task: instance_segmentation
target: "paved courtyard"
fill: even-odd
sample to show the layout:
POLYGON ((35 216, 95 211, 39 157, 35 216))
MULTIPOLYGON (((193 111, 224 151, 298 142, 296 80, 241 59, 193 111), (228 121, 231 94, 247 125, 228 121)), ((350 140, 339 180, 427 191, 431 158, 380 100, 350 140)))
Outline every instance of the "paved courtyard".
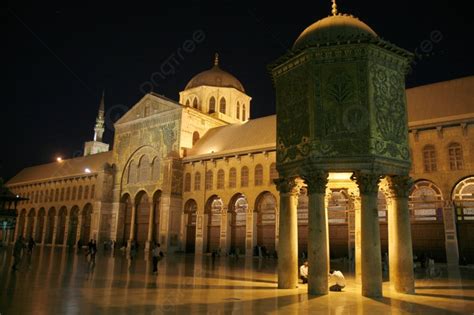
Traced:
POLYGON ((151 263, 142 254, 130 261, 120 251, 114 255, 100 251, 94 264, 88 261, 82 253, 60 248, 35 248, 32 258, 25 257, 19 271, 11 272, 11 248, 0 250, 0 314, 190 314, 201 313, 224 314, 319 313, 330 314, 403 314, 408 313, 441 314, 461 313, 474 314, 474 268, 465 267, 449 269, 440 265, 441 275, 429 280, 423 271, 417 272, 416 295, 398 294, 390 290, 388 282, 384 282, 384 297, 380 299, 370 299, 359 296, 360 286, 355 283, 352 275, 341 265, 347 277, 347 288, 342 292, 333 292, 320 298, 306 295, 306 285, 300 284, 298 289, 276 290, 276 260, 268 259, 219 257, 213 262, 211 257, 205 256, 198 258, 188 255, 170 255, 160 262, 158 276, 153 275, 151 263))

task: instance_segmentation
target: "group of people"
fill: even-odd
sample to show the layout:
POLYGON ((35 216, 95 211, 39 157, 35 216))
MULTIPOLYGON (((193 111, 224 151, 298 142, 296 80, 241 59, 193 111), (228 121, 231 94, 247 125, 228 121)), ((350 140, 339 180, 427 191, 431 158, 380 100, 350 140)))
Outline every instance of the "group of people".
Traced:
MULTIPOLYGON (((330 272, 328 276, 329 278, 328 280, 330 285, 329 288, 330 291, 341 291, 346 285, 344 276, 341 271, 337 270, 330 270, 330 272)), ((308 283, 308 261, 306 260, 300 267, 300 277, 302 281, 303 285, 304 284, 308 283)))
POLYGON ((19 267, 21 263, 24 254, 24 250, 26 247, 28 256, 31 257, 33 250, 33 249, 36 244, 33 238, 31 236, 28 241, 22 236, 20 236, 17 240, 14 245, 13 251, 13 255, 14 261, 12 266, 12 270, 15 271, 19 270, 19 267))

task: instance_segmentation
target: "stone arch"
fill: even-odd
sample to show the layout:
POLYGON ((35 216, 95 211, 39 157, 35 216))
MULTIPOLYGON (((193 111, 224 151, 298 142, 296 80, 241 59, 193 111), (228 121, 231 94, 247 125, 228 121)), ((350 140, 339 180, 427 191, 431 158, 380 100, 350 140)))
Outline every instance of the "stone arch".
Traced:
POLYGON ((193 102, 193 108, 198 109, 200 109, 199 99, 196 97, 194 97, 193 102))
POLYGON ((127 243, 130 238, 131 225, 132 219, 132 203, 131 198, 129 193, 124 193, 120 199, 119 214, 117 230, 117 242, 120 247, 127 246, 127 243))
POLYGON ((276 225, 277 201, 275 197, 272 193, 268 191, 264 191, 257 196, 255 203, 255 210, 257 213, 257 220, 256 224, 257 228, 257 245, 262 246, 262 254, 264 255, 272 253, 275 251, 275 237, 276 225))
POLYGON ((194 253, 195 251, 196 226, 197 207, 197 203, 194 199, 190 199, 185 202, 184 208, 184 213, 186 217, 186 242, 185 249, 186 253, 194 253))
POLYGON ((42 243, 44 242, 43 238, 43 234, 45 227, 45 220, 46 212, 44 208, 43 207, 39 209, 37 217, 37 227, 36 229, 34 238, 37 243, 42 243))
POLYGON ((474 231, 474 175, 471 175, 458 181, 454 186, 451 193, 451 198, 453 202, 454 206, 458 240, 458 246, 460 262, 470 264, 474 263, 474 234, 471 232, 474 231))
POLYGON ((91 231, 92 225, 92 220, 93 208, 91 203, 87 203, 83 208, 81 215, 82 215, 81 239, 82 244, 87 244, 92 237, 92 229, 91 231))
POLYGON ((246 235, 246 223, 248 207, 249 207, 248 202, 245 196, 241 193, 236 193, 230 200, 229 207, 228 207, 230 215, 230 239, 231 253, 237 251, 240 253, 245 253, 246 243, 245 245, 246 235))
POLYGON ((156 181, 159 180, 160 176, 160 160, 158 156, 157 156, 153 158, 152 163, 152 180, 156 181))
POLYGON ((239 119, 240 121, 240 103, 241 102, 237 101, 236 110, 236 119, 239 119))
POLYGON ((139 246, 144 246, 148 238, 148 229, 150 222, 149 223, 150 207, 150 199, 148 193, 144 190, 140 190, 136 195, 134 199, 135 207, 136 211, 135 222, 135 235, 133 235, 133 240, 134 238, 139 246))
POLYGON ((59 210, 58 212, 57 223, 57 227, 55 244, 59 245, 63 245, 64 241, 65 232, 66 226, 67 210, 66 206, 62 206, 59 210))
POLYGON ((220 197, 216 195, 212 195, 206 202, 204 211, 206 215, 206 221, 207 225, 206 230, 206 248, 207 252, 211 252, 220 248, 220 240, 221 222, 221 218, 223 211, 224 207, 224 203, 220 197))
POLYGON ((411 217, 413 251, 416 256, 420 257, 423 255, 431 255, 437 261, 446 261, 445 238, 443 215, 444 200, 441 189, 434 183, 428 180, 422 179, 416 181, 410 191, 409 200, 409 205, 411 217))
POLYGON ((189 107, 190 105, 190 101, 188 98, 185 103, 185 105, 189 107))

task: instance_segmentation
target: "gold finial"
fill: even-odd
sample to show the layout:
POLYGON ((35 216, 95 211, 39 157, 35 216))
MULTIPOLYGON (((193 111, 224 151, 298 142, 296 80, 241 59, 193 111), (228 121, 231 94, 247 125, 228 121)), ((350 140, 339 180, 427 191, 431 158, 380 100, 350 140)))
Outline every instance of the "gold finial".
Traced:
POLYGON ((332 0, 332 15, 334 16, 338 14, 336 0, 332 0))
POLYGON ((218 66, 219 64, 219 57, 218 53, 215 53, 215 55, 214 66, 218 66))

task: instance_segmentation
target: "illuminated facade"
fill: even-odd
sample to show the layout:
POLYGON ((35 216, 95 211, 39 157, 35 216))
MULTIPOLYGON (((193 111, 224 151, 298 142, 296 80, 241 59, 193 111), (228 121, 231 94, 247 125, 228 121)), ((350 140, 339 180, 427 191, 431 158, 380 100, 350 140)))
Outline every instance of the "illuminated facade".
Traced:
MULTIPOLYGON (((20 203, 16 229, 2 234, 2 238, 11 242, 18 235, 33 236, 39 244, 62 246, 76 244, 79 239, 85 242, 92 237, 100 241, 115 240, 120 245, 135 239, 142 248, 148 249, 151 241, 159 241, 168 252, 184 251, 200 254, 218 250, 224 253, 239 252, 246 255, 254 255, 256 245, 264 246, 269 253, 276 251, 279 240, 279 194, 273 181, 279 177, 276 167, 276 115, 249 120, 251 97, 246 94, 242 84, 232 75, 222 70, 216 61, 212 68, 194 77, 180 94, 179 102, 152 93, 145 96, 115 123, 114 148, 109 152, 107 145, 101 143, 100 116, 96 125, 94 141, 86 145, 89 155, 24 169, 6 184, 13 192, 30 199, 20 203)), ((414 254, 429 253, 439 260, 457 263, 460 255, 473 262, 474 240, 471 232, 474 228, 474 76, 407 89, 410 155, 412 160, 410 175, 416 181, 409 195, 414 254)), ((354 256, 356 233, 354 214, 360 205, 357 185, 350 178, 351 174, 332 173, 325 194, 329 224, 330 252, 332 257, 354 256)), ((381 251, 386 253, 388 246, 387 218, 390 207, 388 183, 382 180, 378 194, 381 251)), ((306 250, 308 229, 308 195, 306 186, 301 186, 297 210, 299 252, 306 250)))

